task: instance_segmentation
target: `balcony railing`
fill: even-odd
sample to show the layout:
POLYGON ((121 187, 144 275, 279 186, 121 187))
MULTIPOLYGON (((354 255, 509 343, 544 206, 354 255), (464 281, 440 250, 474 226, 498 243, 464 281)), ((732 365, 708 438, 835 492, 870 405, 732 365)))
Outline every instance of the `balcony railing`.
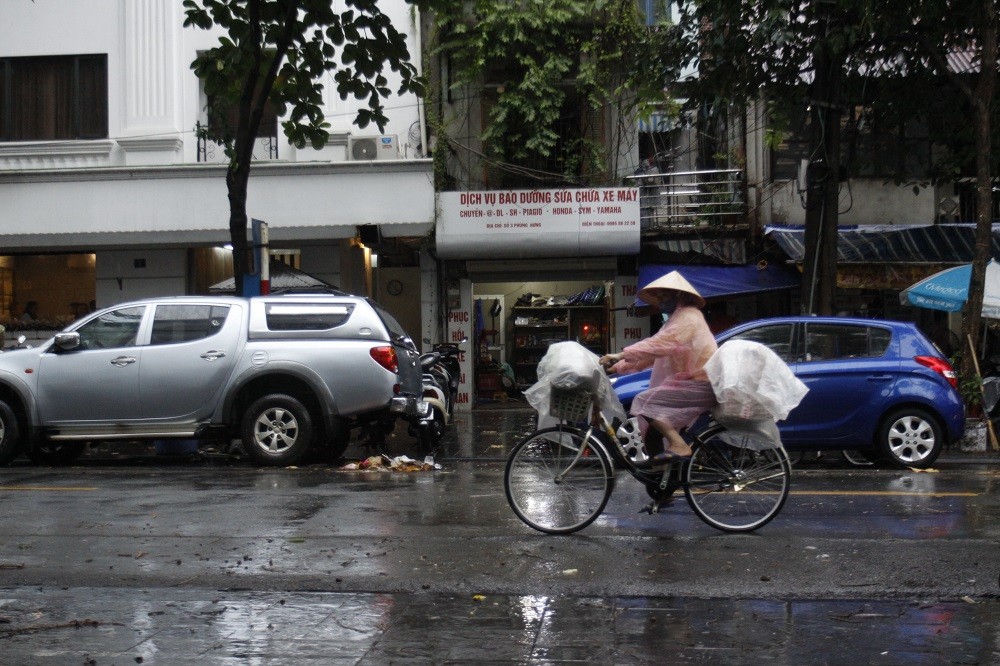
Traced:
POLYGON ((745 224, 746 207, 743 192, 743 172, 739 170, 705 170, 634 175, 626 178, 626 183, 640 188, 641 230, 678 230, 708 228, 730 228, 745 224))
MULTIPOLYGON (((203 126, 197 122, 197 161, 209 163, 223 163, 228 161, 225 154, 225 146, 206 137, 202 131, 203 126)), ((278 136, 273 136, 259 136, 256 140, 252 159, 256 161, 261 160, 278 160, 278 136)))

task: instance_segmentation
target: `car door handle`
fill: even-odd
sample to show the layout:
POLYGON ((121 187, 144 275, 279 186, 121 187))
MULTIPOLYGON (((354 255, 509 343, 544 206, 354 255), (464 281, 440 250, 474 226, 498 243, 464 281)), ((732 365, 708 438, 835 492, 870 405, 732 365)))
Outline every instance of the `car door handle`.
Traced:
POLYGON ((874 382, 881 382, 890 381, 893 376, 886 374, 882 375, 873 375, 867 377, 867 381, 874 382))
POLYGON ((209 362, 217 360, 226 356, 226 353, 223 351, 215 350, 211 350, 200 355, 201 358, 209 362))
POLYGON ((131 356, 120 356, 111 360, 110 363, 118 367, 124 367, 128 365, 132 364, 136 362, 136 358, 131 356))

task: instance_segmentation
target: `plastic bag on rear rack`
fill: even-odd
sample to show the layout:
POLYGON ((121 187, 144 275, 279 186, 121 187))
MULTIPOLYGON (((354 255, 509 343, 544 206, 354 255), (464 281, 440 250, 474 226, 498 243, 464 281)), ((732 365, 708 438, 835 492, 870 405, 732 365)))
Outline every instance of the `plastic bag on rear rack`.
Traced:
POLYGON ((560 420, 551 414, 552 398, 552 389, 585 391, 597 396, 598 402, 608 420, 615 418, 625 421, 627 416, 618 399, 607 375, 599 362, 599 356, 576 342, 569 341, 551 344, 537 367, 538 381, 524 392, 525 399, 539 414, 538 428, 553 426, 560 420))
POLYGON ((764 344, 745 340, 732 340, 722 344, 704 366, 719 405, 713 409, 713 417, 732 431, 728 436, 742 440, 729 443, 754 449, 771 448, 780 441, 776 421, 785 419, 809 390, 792 372, 785 362, 764 344))
POLYGON ((713 418, 727 428, 715 437, 733 446, 759 451, 777 448, 780 444, 780 434, 774 419, 741 419, 722 413, 717 406, 712 412, 713 418))

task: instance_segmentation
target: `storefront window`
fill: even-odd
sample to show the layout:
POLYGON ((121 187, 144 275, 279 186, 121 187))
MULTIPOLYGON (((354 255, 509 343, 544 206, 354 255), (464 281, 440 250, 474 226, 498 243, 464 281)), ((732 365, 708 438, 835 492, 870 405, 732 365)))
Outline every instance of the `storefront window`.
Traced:
POLYGON ((4 326, 8 334, 22 332, 29 334, 34 331, 49 332, 62 329, 74 321, 90 313, 96 305, 96 256, 89 254, 0 255, 0 325, 4 326))

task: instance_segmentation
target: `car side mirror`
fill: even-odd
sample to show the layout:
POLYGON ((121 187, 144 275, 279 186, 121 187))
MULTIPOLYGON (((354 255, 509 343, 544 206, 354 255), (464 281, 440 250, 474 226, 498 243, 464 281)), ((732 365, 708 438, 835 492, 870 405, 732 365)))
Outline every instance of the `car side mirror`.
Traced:
POLYGON ((81 343, 81 340, 79 332, 75 331, 57 333, 54 340, 54 344, 56 348, 62 351, 70 351, 79 348, 81 343))

